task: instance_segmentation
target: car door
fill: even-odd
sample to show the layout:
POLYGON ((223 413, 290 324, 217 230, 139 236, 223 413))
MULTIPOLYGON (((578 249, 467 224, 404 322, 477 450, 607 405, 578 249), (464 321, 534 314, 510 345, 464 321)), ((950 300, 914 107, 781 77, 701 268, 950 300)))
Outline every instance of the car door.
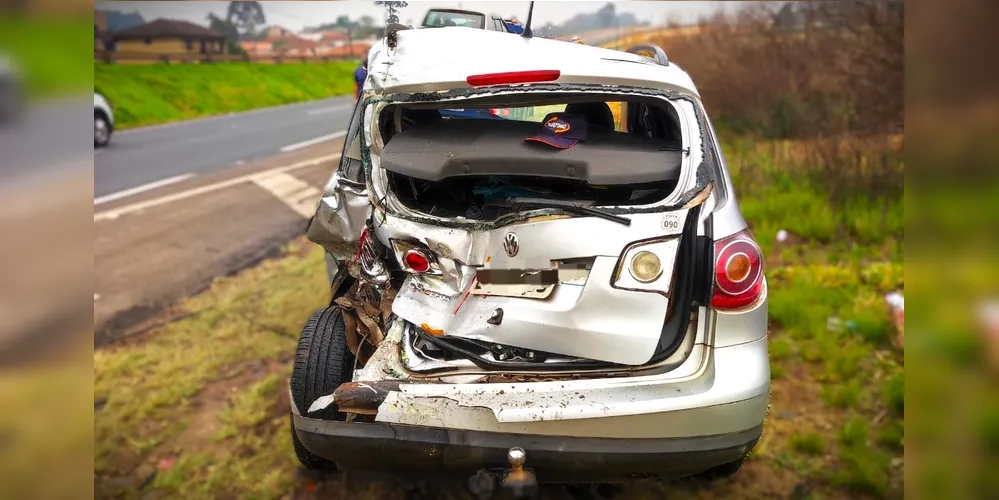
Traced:
POLYGON ((358 100, 351 117, 338 167, 329 180, 320 199, 316 213, 311 220, 307 229, 307 238, 327 249, 327 261, 331 280, 336 271, 337 267, 334 255, 343 249, 344 245, 355 246, 363 231, 371 210, 360 151, 360 143, 362 130, 361 113, 363 106, 363 100, 358 100))

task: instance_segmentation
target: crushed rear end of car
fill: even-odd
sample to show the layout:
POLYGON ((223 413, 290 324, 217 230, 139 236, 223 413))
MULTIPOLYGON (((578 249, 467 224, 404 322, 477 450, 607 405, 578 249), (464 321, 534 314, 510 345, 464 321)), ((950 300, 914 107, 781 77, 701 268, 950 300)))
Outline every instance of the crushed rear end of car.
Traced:
POLYGON ((292 392, 294 430, 306 449, 343 467, 449 470, 466 473, 510 467, 521 449, 542 481, 616 481, 642 475, 683 476, 742 460, 760 438, 769 400, 766 294, 761 255, 739 214, 708 123, 696 94, 675 85, 636 85, 626 76, 613 86, 585 74, 535 69, 466 75, 464 83, 399 81, 410 47, 401 40, 393 52, 373 50, 370 85, 356 116, 358 135, 349 137, 341 167, 331 180, 309 229, 309 238, 331 251, 345 242, 357 249, 351 259, 330 262, 331 289, 354 368, 335 390, 307 401, 292 392), (492 120, 452 110, 486 110, 492 120))

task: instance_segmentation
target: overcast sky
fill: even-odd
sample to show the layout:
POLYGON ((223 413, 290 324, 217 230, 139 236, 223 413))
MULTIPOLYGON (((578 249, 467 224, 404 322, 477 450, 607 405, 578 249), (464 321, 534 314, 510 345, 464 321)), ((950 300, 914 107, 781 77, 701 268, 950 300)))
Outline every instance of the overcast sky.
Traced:
MULTIPOLYGON (((344 1, 261 1, 268 25, 275 24, 297 31, 306 26, 313 26, 326 22, 333 22, 338 16, 347 15, 354 19, 369 14, 380 23, 384 21, 386 9, 375 5, 373 1, 348 0, 344 1)), ((204 24, 209 12, 224 17, 229 2, 209 1, 116 1, 112 2, 98 2, 94 8, 127 12, 138 11, 148 22, 157 18, 179 19, 204 24)), ((689 1, 615 1, 618 13, 631 12, 641 21, 647 20, 654 24, 664 24, 667 17, 679 23, 693 22, 699 17, 720 10, 731 10, 737 2, 689 1)), ((529 1, 420 1, 409 1, 408 6, 400 11, 400 21, 409 24, 418 24, 430 7, 473 9, 526 20, 529 1)), ((550 0, 536 2, 533 22, 539 26, 548 22, 559 24, 579 13, 594 12, 608 1, 572 1, 550 0)))

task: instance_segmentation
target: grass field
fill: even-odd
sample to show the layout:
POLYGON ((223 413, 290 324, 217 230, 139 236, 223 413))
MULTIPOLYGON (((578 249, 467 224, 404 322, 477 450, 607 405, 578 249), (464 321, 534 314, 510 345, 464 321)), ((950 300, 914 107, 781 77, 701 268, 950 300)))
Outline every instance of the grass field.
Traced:
MULTIPOLYGON (((771 319, 772 407, 764 437, 743 470, 733 478, 712 484, 635 482, 621 487, 619 498, 825 498, 898 498, 902 496, 904 415, 903 354, 890 345, 893 332, 882 294, 903 288, 902 208, 900 200, 830 200, 822 186, 801 171, 795 144, 760 144, 732 139, 726 142, 726 154, 744 213, 767 256, 771 319), (826 329, 830 317, 838 317, 849 326, 840 330, 826 329), (782 244, 774 240, 777 229, 787 229, 793 236, 782 244)), ((183 318, 128 343, 95 352, 95 493, 101 497, 153 492, 166 497, 339 498, 405 498, 414 484, 399 478, 356 476, 306 477, 298 474, 288 435, 287 379, 299 329, 312 310, 322 306, 327 295, 321 250, 305 241, 291 243, 285 256, 216 282, 211 289, 176 306, 183 318)), ((467 498, 461 482, 434 484, 435 498, 467 498)), ((545 492, 549 498, 565 498, 564 490, 545 492)))
POLYGON ((77 92, 85 92, 93 80, 90 51, 92 32, 91 22, 84 18, 34 17, 15 17, 0 12, 0 55, 7 55, 14 63, 24 77, 28 94, 32 98, 52 97, 77 92))
POLYGON ((291 64, 274 65, 234 63, 219 64, 125 65, 94 63, 94 89, 107 97, 114 107, 119 127, 126 128, 293 103, 348 94, 354 90, 353 73, 357 65, 357 61, 338 61, 329 63, 291 64))

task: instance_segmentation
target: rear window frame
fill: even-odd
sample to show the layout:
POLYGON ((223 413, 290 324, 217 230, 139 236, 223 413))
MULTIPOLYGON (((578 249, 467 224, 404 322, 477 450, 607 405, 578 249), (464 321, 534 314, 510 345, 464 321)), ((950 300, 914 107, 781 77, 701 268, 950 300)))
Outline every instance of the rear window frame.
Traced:
MULTIPOLYGON (((500 85, 487 88, 463 88, 437 92, 391 93, 371 96, 365 101, 364 118, 364 137, 361 145, 369 187, 377 210, 386 211, 397 217, 414 222, 476 230, 485 230, 504 226, 520 220, 507 218, 490 221, 471 221, 439 218, 410 212, 389 190, 386 169, 374 166, 371 160, 371 141, 376 141, 375 147, 380 150, 383 146, 380 135, 371 127, 380 125, 371 113, 379 113, 389 104, 400 104, 412 107, 424 105, 430 108, 455 108, 463 106, 469 99, 493 96, 498 98, 511 97, 526 94, 554 94, 579 96, 581 100, 599 100, 616 101, 632 99, 656 99, 668 101, 679 116, 684 157, 681 178, 675 191, 664 199, 653 204, 640 206, 605 206, 600 209, 617 215, 662 213, 684 208, 690 204, 698 204, 717 181, 716 166, 708 150, 712 145, 706 122, 707 118, 697 95, 681 90, 663 89, 626 85, 617 86, 611 91, 606 86, 597 84, 556 84, 500 85)), ((537 216, 564 213, 553 208, 522 213, 524 219, 537 216)))

